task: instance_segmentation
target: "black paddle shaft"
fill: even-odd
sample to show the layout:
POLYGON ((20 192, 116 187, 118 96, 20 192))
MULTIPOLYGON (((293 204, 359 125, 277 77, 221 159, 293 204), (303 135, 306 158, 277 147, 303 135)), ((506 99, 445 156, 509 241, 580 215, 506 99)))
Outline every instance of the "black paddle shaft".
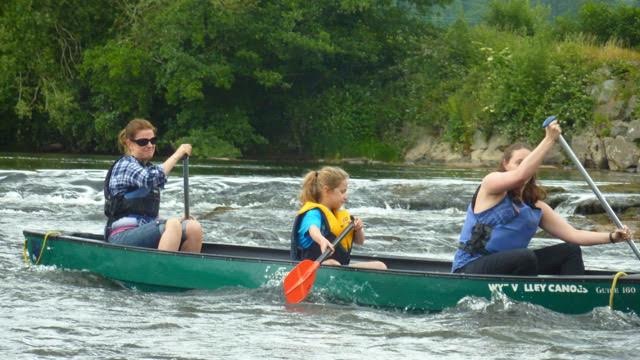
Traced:
MULTIPOLYGON (((349 224, 331 244, 335 247, 349 232, 353 230, 354 225, 353 221, 349 223, 349 224)), ((326 251, 322 253, 320 257, 316 260, 318 263, 322 263, 331 253, 331 249, 327 249, 326 251)))
POLYGON ((184 206, 185 210, 184 211, 185 219, 188 219, 190 215, 189 214, 189 171, 188 167, 189 163, 189 158, 190 157, 186 156, 183 159, 183 165, 184 195, 184 206))

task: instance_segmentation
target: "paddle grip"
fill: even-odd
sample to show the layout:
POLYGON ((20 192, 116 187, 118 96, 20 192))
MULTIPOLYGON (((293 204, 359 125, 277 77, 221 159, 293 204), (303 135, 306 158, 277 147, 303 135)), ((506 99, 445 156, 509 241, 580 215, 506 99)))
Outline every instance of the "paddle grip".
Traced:
MULTIPOLYGON (((353 221, 349 223, 349 224, 339 235, 332 243, 334 247, 351 231, 352 231, 354 226, 354 222, 353 221)), ((321 254, 321 256, 315 261, 321 264, 331 253, 331 249, 327 249, 326 251, 321 254)))
POLYGON ((543 123, 542 128, 546 128, 550 123, 557 119, 558 118, 554 115, 550 115, 552 116, 547 117, 543 123))

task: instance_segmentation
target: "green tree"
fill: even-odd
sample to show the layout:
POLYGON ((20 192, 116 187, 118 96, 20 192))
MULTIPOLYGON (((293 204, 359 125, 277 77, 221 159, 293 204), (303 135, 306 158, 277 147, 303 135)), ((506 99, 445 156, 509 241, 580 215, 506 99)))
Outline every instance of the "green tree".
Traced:
POLYGON ((489 25, 504 30, 518 32, 530 36, 535 34, 549 16, 549 9, 542 5, 538 5, 531 7, 528 0, 508 0, 504 1, 496 0, 492 0, 484 20, 489 25))
POLYGON ((117 10, 111 1, 102 0, 89 2, 70 0, 62 2, 50 0, 35 1, 21 0, 8 0, 0 4, 0 107, 2 122, 3 143, 12 144, 14 148, 25 148, 33 144, 40 145, 52 141, 59 141, 78 150, 85 148, 91 143, 93 122, 82 109, 82 92, 77 77, 77 66, 82 60, 83 49, 96 42, 100 42, 108 35, 117 10))
MULTIPOLYGON (((207 156, 283 150, 310 155, 321 147, 315 146, 332 134, 333 129, 320 124, 333 122, 337 115, 320 112, 316 117, 293 115, 317 113, 316 109, 303 106, 325 107, 310 99, 341 97, 335 93, 370 85, 376 88, 392 82, 400 72, 397 66, 429 28, 418 16, 442 1, 413 1, 400 4, 378 0, 363 0, 311 2, 296 0, 274 2, 252 1, 211 1, 205 0, 143 1, 137 2, 135 16, 128 18, 118 38, 89 50, 81 69, 90 92, 91 108, 105 141, 117 131, 129 117, 138 114, 152 117, 166 135, 166 142, 189 139, 208 149, 207 156), (122 84, 127 78, 132 79, 130 87, 122 84)), ((353 116, 360 104, 344 101, 340 117, 359 124, 341 132, 356 132, 366 128, 368 137, 382 138, 397 130, 397 125, 389 126, 389 118, 353 116)), ((396 125, 400 116, 391 115, 396 125)), ((379 103, 380 99, 368 100, 379 103)))

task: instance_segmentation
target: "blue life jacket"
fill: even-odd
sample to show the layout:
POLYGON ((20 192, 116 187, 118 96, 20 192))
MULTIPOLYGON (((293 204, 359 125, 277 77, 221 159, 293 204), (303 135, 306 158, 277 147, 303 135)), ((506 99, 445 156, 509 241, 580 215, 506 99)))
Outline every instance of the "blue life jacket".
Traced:
POLYGON ((507 250, 526 248, 537 231, 542 215, 541 210, 525 203, 516 203, 508 194, 495 206, 476 214, 473 210, 477 193, 468 207, 465 222, 459 238, 460 247, 455 254, 452 268, 454 272, 468 263, 484 255, 507 250), (492 230, 484 252, 472 253, 465 250, 465 246, 472 236, 472 230, 477 223, 489 225, 492 230))

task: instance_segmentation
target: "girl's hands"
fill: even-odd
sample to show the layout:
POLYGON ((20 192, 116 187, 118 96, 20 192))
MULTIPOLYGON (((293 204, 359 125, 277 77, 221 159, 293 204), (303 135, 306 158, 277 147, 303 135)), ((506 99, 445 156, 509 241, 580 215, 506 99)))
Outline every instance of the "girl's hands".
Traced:
POLYGON ((335 251, 334 247, 331 243, 330 241, 323 237, 323 238, 320 244, 321 252, 322 253, 323 253, 328 249, 330 249, 331 254, 332 253, 335 251))
POLYGON ((360 245, 364 244, 365 238, 364 229, 364 225, 363 220, 357 217, 354 217, 353 220, 354 227, 354 231, 353 242, 356 244, 360 245))
POLYGON ((356 217, 355 216, 353 221, 354 223, 354 232, 358 232, 363 230, 364 226, 364 224, 363 222, 360 218, 356 217))

